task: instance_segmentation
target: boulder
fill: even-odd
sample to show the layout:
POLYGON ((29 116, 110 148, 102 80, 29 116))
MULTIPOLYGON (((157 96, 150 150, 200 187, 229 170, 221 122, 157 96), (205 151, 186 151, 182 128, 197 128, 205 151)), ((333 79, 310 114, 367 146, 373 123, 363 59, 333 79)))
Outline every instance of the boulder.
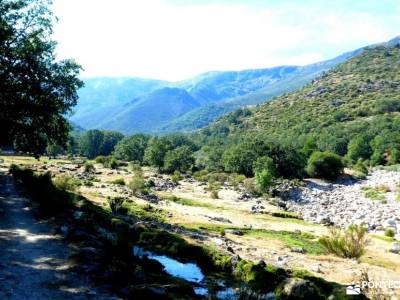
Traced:
POLYGON ((394 243, 389 251, 393 253, 398 254, 400 253, 400 243, 394 243))
POLYGON ((243 235, 243 232, 239 230, 231 229, 224 229, 224 233, 227 234, 231 234, 241 236, 243 235))
POLYGON ((306 300, 313 299, 323 299, 318 288, 310 281, 298 278, 290 278, 286 279, 278 289, 277 293, 278 299, 293 300, 298 300, 302 299, 306 300))

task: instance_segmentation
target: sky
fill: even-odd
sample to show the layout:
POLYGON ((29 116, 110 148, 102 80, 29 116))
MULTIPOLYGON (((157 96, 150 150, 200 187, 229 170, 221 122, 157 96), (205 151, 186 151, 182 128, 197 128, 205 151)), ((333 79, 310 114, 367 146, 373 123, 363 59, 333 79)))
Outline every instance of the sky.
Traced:
POLYGON ((108 76, 113 77, 137 77, 152 78, 173 81, 183 80, 207 71, 265 68, 281 65, 304 65, 332 58, 346 52, 374 43, 386 41, 400 34, 400 1, 395 0, 183 0, 54 0, 53 10, 59 21, 55 26, 54 39, 58 42, 57 55, 58 59, 73 58, 84 67, 82 77, 108 76))

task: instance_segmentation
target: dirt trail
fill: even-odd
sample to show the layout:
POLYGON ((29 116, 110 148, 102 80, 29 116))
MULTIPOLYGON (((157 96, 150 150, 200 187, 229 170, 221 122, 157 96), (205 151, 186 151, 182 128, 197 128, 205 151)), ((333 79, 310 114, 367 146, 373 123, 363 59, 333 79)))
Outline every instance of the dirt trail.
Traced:
POLYGON ((50 225, 36 220, 29 208, 29 203, 27 199, 18 196, 13 179, 0 170, 0 299, 30 300, 49 299, 53 300, 62 299, 115 299, 119 298, 110 296, 90 286, 88 279, 72 270, 73 266, 68 258, 73 252, 53 231, 50 225))

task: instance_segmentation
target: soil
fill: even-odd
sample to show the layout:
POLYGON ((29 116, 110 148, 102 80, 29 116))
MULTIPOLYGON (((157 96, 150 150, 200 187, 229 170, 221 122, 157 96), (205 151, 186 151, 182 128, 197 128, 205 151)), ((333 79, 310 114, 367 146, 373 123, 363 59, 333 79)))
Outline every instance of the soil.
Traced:
POLYGON ((74 264, 70 258, 73 253, 72 248, 62 240, 60 236, 54 234, 54 230, 50 224, 44 221, 38 221, 29 205, 28 199, 20 196, 12 178, 2 170, 0 174, 0 293, 0 299, 30 300, 49 299, 99 299, 104 300, 119 299, 98 288, 91 285, 89 279, 80 274, 74 272, 74 264))

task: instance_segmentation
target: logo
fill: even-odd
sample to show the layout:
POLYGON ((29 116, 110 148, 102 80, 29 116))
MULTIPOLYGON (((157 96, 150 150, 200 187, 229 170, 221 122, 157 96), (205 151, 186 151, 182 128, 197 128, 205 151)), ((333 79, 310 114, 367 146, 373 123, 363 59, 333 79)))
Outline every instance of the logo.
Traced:
POLYGON ((346 295, 361 295, 361 286, 358 284, 352 283, 352 284, 347 286, 346 289, 346 295))

